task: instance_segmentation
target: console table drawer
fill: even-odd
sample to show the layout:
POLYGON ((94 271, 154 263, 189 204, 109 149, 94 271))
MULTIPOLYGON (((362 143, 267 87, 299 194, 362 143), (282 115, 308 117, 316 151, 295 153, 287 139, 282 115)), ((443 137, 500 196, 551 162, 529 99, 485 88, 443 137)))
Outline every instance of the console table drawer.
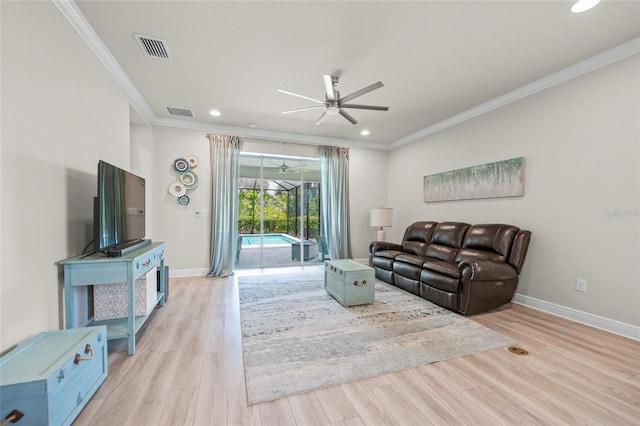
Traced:
POLYGON ((162 245, 137 257, 133 260, 134 276, 138 277, 144 274, 150 270, 158 264, 158 262, 164 258, 164 245, 162 245))
POLYGON ((23 425, 70 425, 108 375, 106 326, 98 326, 41 333, 22 345, 0 358, 0 379, 2 419, 14 409, 25 414, 19 423, 23 425))

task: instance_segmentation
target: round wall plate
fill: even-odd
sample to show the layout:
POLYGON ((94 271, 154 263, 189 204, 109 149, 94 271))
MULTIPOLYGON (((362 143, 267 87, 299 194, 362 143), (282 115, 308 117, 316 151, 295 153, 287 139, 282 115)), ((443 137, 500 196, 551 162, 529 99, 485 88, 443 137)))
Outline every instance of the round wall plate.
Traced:
POLYGON ((168 189, 170 194, 175 197, 180 197, 186 194, 187 188, 182 183, 178 182, 173 182, 175 183, 170 184, 168 189))
POLYGON ((179 174, 178 179, 178 181, 184 185, 188 190, 193 189, 197 187, 198 183, 198 179, 196 174, 192 171, 190 171, 183 173, 179 174))
POLYGON ((184 158, 179 158, 174 161, 174 167, 176 171, 181 172, 185 172, 189 170, 189 165, 188 161, 184 158))
POLYGON ((197 158, 193 156, 189 156, 188 158, 187 156, 187 161, 190 167, 193 168, 197 167, 198 163, 198 162, 197 158))

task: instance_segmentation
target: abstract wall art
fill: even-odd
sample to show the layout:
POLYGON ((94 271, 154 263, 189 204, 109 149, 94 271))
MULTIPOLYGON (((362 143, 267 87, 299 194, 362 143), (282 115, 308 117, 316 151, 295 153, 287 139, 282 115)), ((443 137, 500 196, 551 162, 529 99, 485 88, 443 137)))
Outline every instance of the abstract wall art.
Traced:
POLYGON ((510 159, 431 175, 424 177, 423 186, 424 202, 431 202, 502 197, 516 197, 524 195, 524 157, 510 159))

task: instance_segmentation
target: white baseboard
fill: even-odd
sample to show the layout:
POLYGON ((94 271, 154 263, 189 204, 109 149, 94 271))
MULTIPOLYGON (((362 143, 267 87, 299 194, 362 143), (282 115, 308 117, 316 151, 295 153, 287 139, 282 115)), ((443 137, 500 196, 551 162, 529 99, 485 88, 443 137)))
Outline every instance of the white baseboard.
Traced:
POLYGON ((169 278, 189 277, 196 276, 204 276, 208 275, 209 270, 205 268, 193 269, 173 269, 169 268, 169 278))
POLYGON ((640 342, 640 327, 596 315, 582 311, 516 293, 512 302, 519 304, 583 324, 615 334, 635 340, 640 342))

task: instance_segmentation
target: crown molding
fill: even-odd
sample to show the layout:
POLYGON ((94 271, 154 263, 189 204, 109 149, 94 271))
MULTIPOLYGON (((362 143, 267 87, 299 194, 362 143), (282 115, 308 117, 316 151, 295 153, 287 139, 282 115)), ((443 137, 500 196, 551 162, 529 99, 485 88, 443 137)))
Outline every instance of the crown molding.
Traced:
POLYGON ((213 132, 227 134, 249 139, 257 140, 262 139, 269 141, 282 142, 288 142, 306 145, 316 145, 344 146, 356 148, 377 149, 389 149, 387 145, 380 145, 358 141, 336 138, 325 137, 294 133, 248 128, 194 121, 190 121, 168 118, 156 118, 151 124, 158 126, 188 129, 209 132, 213 132))
POLYGON ((125 91, 128 95, 135 108, 145 116, 149 122, 153 122, 156 118, 151 108, 99 37, 95 31, 78 8, 74 1, 70 0, 51 0, 88 46, 103 64, 125 91))
POLYGON ((501 96, 472 108, 421 130, 399 139, 390 144, 390 150, 400 147, 476 117, 562 83, 623 59, 640 52, 640 37, 631 40, 545 77, 507 93, 501 96))
POLYGON ((640 53, 640 37, 631 40, 585 60, 484 103, 387 144, 378 144, 352 140, 314 136, 310 135, 265 130, 172 119, 158 118, 84 16, 73 0, 51 0, 129 96, 134 107, 153 125, 228 133, 243 137, 272 140, 313 145, 335 145, 388 151, 395 149, 509 104, 635 54, 640 53))

